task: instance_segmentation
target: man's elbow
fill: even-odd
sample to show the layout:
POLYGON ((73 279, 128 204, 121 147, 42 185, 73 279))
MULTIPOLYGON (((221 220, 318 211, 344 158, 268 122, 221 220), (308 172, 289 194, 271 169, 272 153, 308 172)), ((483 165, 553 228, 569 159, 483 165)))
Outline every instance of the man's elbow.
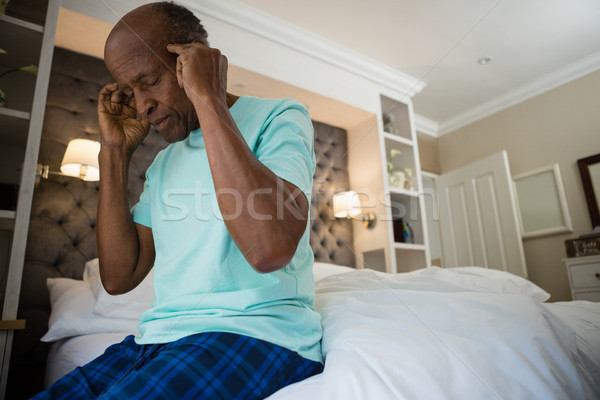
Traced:
POLYGON ((122 287, 121 289, 118 285, 114 285, 110 283, 104 283, 103 281, 102 286, 103 286, 105 291, 110 295, 118 295, 123 294, 122 287))
POLYGON ((130 291, 132 289, 131 288, 119 282, 109 280, 109 279, 106 280, 102 279, 102 284, 104 288, 107 293, 114 296, 124 294, 130 291))
POLYGON ((106 292, 111 295, 119 295, 124 294, 128 292, 132 289, 129 284, 121 279, 117 278, 116 276, 112 276, 106 273, 103 273, 102 268, 100 274, 100 279, 103 287, 106 292))
POLYGON ((249 260, 250 265, 259 273, 269 273, 280 269, 288 265, 291 261, 296 251, 298 243, 296 242, 288 241, 285 243, 282 241, 277 241, 265 246, 260 250, 253 253, 249 260))

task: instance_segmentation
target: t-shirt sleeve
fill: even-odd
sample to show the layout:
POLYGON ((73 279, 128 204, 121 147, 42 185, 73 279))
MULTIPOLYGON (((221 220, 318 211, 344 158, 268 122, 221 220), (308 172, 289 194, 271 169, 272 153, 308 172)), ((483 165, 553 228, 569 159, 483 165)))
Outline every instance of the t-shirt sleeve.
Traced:
POLYGON ((149 228, 152 228, 151 220, 150 197, 151 199, 150 174, 148 170, 146 173, 146 178, 143 189, 138 202, 131 209, 131 213, 133 217, 133 221, 138 224, 143 225, 149 228))
POLYGON ((263 130, 260 137, 255 154, 259 160, 274 173, 281 178, 291 183, 297 187, 310 199, 315 165, 314 144, 313 140, 314 134, 312 122, 306 108, 299 103, 294 102, 270 120, 263 130))

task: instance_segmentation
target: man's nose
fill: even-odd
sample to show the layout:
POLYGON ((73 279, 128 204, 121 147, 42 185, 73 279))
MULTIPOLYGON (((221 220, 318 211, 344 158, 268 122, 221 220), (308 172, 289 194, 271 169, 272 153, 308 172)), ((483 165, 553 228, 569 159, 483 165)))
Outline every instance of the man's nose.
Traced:
POLYGON ((155 106, 153 101, 144 91, 140 90, 134 90, 134 96, 136 103, 136 110, 139 116, 149 116, 153 110, 155 106))

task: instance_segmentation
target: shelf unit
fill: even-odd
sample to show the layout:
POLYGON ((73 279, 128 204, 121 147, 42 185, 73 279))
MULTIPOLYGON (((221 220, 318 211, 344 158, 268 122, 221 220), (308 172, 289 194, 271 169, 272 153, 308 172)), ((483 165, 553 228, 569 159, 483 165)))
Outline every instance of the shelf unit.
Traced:
POLYGON ((17 312, 35 177, 48 86, 60 0, 50 0, 44 26, 17 18, 0 14, 0 47, 7 52, 0 55, 0 72, 32 64, 39 66, 37 76, 21 72, 17 72, 0 79, 0 87, 7 95, 7 107, 0 107, 0 183, 18 186, 16 206, 11 209, 0 209, 0 301, 2 316, 0 323, 0 398, 4 397, 6 387, 14 329, 23 329, 26 322, 17 320, 17 312))
MULTIPOLYGON (((370 162, 379 155, 379 170, 368 171, 372 181, 368 183, 364 178, 359 184, 361 188, 369 186, 371 197, 375 199, 373 209, 378 218, 377 225, 373 231, 367 233, 355 224, 355 246, 359 254, 359 267, 369 268, 390 273, 405 272, 430 266, 431 264, 428 246, 427 226, 425 212, 418 148, 412 117, 413 113, 410 101, 398 100, 381 93, 378 100, 379 108, 375 121, 370 122, 377 127, 376 135, 371 136, 371 142, 365 139, 369 134, 363 133, 360 137, 364 152, 370 157, 370 162), (403 229, 405 225, 410 226, 411 238, 407 240, 403 229)), ((362 168, 366 166, 367 159, 354 161, 362 168)), ((361 171, 355 170, 350 173, 359 175, 361 171)), ((353 134, 349 132, 351 144, 353 134)))
POLYGON ((423 190, 417 140, 413 122, 413 112, 410 100, 404 101, 380 94, 380 104, 379 127, 381 135, 380 144, 383 164, 384 196, 387 205, 386 210, 388 238, 386 253, 386 271, 392 273, 409 271, 430 266, 430 262, 424 200, 421 194, 423 190), (410 231, 410 236, 407 241, 406 230, 410 231), (395 176, 400 171, 400 180, 395 176))

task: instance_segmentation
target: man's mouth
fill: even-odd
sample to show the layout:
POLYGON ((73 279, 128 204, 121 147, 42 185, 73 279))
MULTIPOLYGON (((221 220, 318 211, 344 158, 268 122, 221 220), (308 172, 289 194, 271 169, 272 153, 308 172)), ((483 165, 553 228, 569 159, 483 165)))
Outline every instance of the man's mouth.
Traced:
POLYGON ((152 123, 155 129, 160 129, 165 125, 166 121, 168 118, 168 116, 164 116, 166 117, 159 118, 157 119, 152 123))

